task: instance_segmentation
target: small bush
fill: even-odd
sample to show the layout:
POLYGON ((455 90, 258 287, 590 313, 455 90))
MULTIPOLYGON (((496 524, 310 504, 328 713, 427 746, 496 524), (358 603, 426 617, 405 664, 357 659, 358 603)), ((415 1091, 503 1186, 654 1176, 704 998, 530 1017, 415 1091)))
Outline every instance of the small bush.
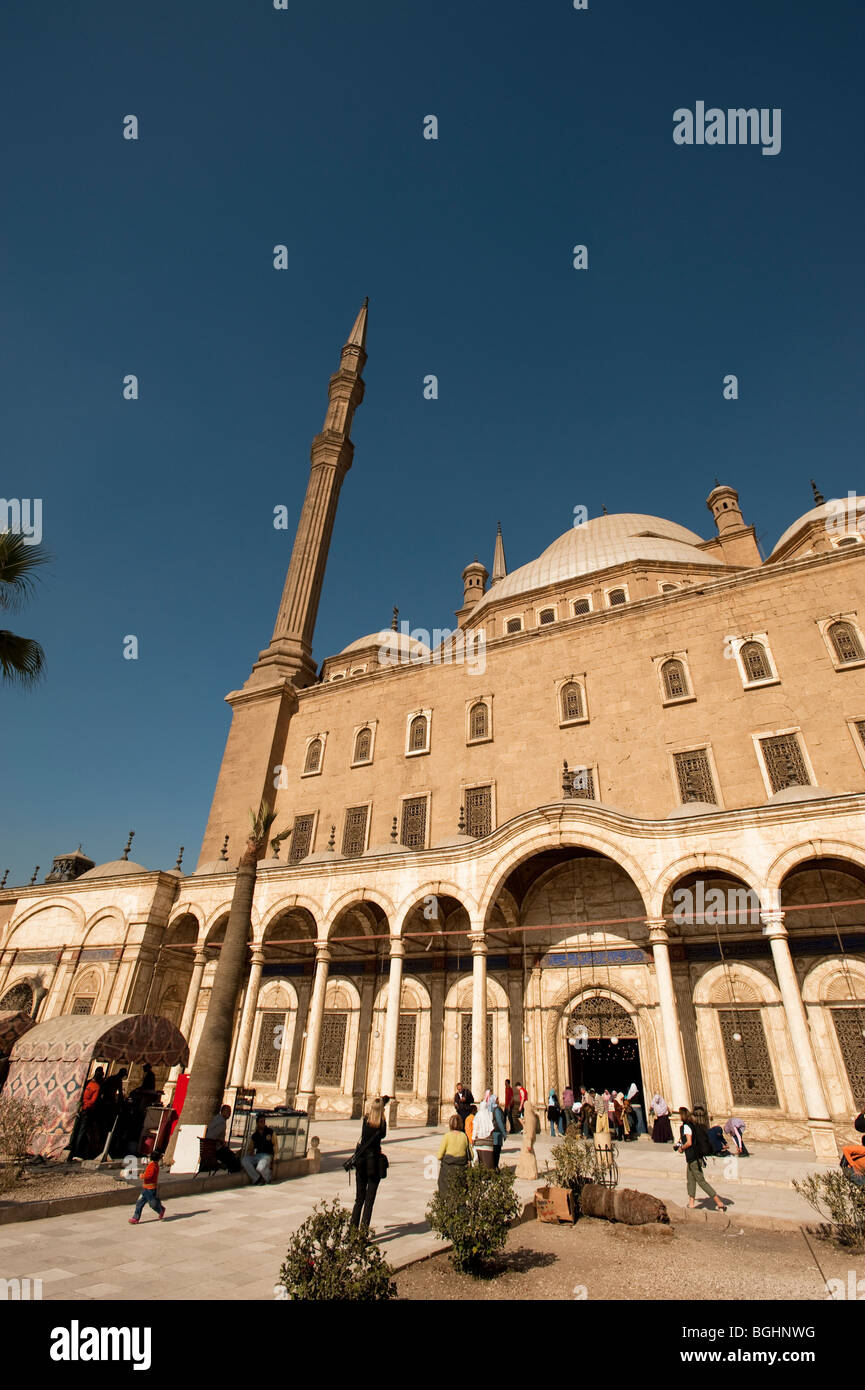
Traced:
POLYGON ((0 1191, 8 1190, 16 1184, 24 1170, 28 1154, 34 1135, 42 1124, 46 1113, 43 1107, 38 1107, 26 1098, 14 1098, 5 1092, 0 1092, 0 1173, 0 1191))
POLYGON ((426 1216, 433 1231, 442 1239, 452 1243, 451 1263, 459 1270, 475 1274, 482 1270, 485 1260, 502 1249, 506 1242, 510 1225, 521 1213, 522 1205, 514 1190, 514 1175, 512 1171, 486 1169, 481 1166, 470 1166, 458 1174, 452 1181, 445 1195, 437 1192, 427 1209, 426 1216))
POLYGON ((793 1180, 793 1187, 820 1216, 828 1216, 830 1224, 830 1234, 842 1246, 853 1248, 865 1248, 865 1190, 851 1182, 841 1170, 827 1173, 810 1175, 802 1181, 793 1180))
POLYGON ((578 1126, 572 1123, 568 1128, 564 1137, 551 1149, 552 1166, 548 1164, 545 1175, 548 1182, 557 1186, 570 1189, 574 1193, 575 1205, 578 1211, 582 1188, 587 1184, 603 1180, 603 1173, 594 1143, 581 1137, 578 1126))
POLYGON ((279 1281, 288 1291, 288 1298, 295 1300, 334 1300, 379 1301, 396 1297, 396 1287, 391 1278, 393 1271, 366 1232, 350 1225, 350 1212, 335 1200, 318 1205, 291 1238, 285 1260, 280 1270, 279 1281))

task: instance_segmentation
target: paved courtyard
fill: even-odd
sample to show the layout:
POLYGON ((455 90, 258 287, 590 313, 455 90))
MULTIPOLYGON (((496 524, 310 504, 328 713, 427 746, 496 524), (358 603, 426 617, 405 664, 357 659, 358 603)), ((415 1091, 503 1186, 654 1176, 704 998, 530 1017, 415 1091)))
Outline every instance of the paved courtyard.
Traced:
MULTIPOLYGON (((265 1187, 248 1187, 168 1199, 168 1216, 161 1223, 147 1208, 138 1228, 127 1225, 136 1189, 130 1189, 130 1208, 110 1208, 0 1227, 0 1278, 42 1278, 44 1299, 74 1300, 271 1299, 289 1236, 322 1198, 337 1197, 350 1207, 354 1190, 341 1166, 354 1147, 359 1129, 357 1122, 331 1121, 314 1124, 322 1149, 322 1173, 265 1187)), ((435 1187, 437 1165, 434 1159, 443 1130, 405 1128, 388 1136, 389 1176, 380 1188, 372 1220, 380 1245, 392 1264, 399 1266, 443 1248, 427 1227, 423 1214, 435 1187)), ((709 1167, 709 1180, 731 1205, 727 1217, 711 1217, 723 1223, 740 1215, 808 1222, 817 1218, 789 1187, 790 1179, 818 1169, 816 1161, 800 1150, 766 1149, 725 1172, 722 1159, 709 1167)), ((670 1148, 643 1140, 619 1148, 620 1182, 682 1205, 686 1202, 684 1160, 670 1148)), ((519 1136, 507 1137, 503 1165, 514 1165, 519 1148, 519 1136)), ((552 1145, 549 1135, 540 1135, 536 1146, 541 1169, 552 1145)), ((536 1182, 519 1182, 518 1189, 526 1201, 532 1197, 536 1182)))

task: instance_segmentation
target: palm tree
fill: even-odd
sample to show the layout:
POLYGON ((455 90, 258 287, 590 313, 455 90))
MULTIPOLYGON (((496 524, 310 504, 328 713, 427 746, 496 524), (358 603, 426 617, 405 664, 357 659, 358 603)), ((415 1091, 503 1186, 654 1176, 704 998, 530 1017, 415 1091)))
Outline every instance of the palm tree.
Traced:
MULTIPOLYGON (((250 812, 250 832, 237 869, 231 906, 209 1002, 183 1109, 183 1124, 199 1125, 209 1121, 222 1103, 229 1063, 237 1005, 244 977, 258 864, 265 852, 269 832, 276 815, 263 798, 258 813, 250 812)), ((285 831, 276 840, 284 840, 291 831, 285 831)))
MULTIPOLYGON (((31 596, 38 576, 36 570, 50 559, 48 552, 38 543, 28 543, 25 537, 18 532, 7 531, 0 533, 0 609, 17 610, 31 596)), ((44 671, 45 655, 42 646, 36 641, 0 628, 0 675, 6 683, 30 687, 37 683, 44 671)))

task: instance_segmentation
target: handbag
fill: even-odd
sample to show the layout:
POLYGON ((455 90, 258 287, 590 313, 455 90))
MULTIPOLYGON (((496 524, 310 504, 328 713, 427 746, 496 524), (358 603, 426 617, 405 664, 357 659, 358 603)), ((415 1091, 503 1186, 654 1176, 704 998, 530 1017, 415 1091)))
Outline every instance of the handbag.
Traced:
POLYGON ((385 1180, 388 1174, 389 1161, 386 1155, 380 1153, 379 1158, 379 1180, 385 1180))

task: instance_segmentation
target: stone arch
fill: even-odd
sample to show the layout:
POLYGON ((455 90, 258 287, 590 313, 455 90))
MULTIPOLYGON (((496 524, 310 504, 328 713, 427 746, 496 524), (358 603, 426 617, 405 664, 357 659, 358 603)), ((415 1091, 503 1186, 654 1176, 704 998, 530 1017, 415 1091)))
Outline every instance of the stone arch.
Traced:
POLYGON ((865 962, 856 957, 841 957, 837 953, 814 964, 803 981, 802 992, 807 1011, 816 1060, 824 1085, 831 1114, 848 1125, 851 1109, 859 1110, 865 1102, 865 962))
POLYGON ((166 926, 166 936, 177 920, 188 916, 192 917, 197 921, 200 933, 206 919, 205 909, 199 904, 187 901, 179 901, 174 904, 170 912, 166 926))
POLYGON ((665 915, 665 900, 679 881, 691 874, 706 872, 711 875, 713 871, 742 881, 747 888, 754 890, 763 902, 761 875, 756 868, 733 856, 723 853, 699 851, 683 855, 666 867, 653 886, 651 892, 651 911, 648 915, 657 920, 665 915))
POLYGON ((39 939, 33 943, 48 948, 62 948, 77 945, 83 938, 86 922, 85 912, 80 904, 65 898, 41 900, 28 906, 10 922, 4 948, 20 949, 22 939, 26 939, 32 930, 38 931, 39 939))
MULTIPOLYGON (((653 1004, 646 989, 639 998, 637 989, 628 990, 590 979, 585 985, 575 984, 573 980, 565 981, 548 1000, 542 1037, 543 1049, 543 1087, 554 1084, 559 1094, 570 1075, 568 1052, 568 1025, 575 1011, 592 999, 609 999, 629 1020, 638 1045, 644 1089, 660 1077, 658 1046, 653 1004)), ((629 1037, 629 1033, 622 1031, 621 1037, 629 1037)))
POLYGON ((837 954, 825 958, 811 967, 807 973, 802 985, 803 1000, 807 1004, 829 1004, 835 1002, 850 1002, 849 983, 853 985, 855 999, 865 1001, 865 961, 852 956, 842 960, 837 954))
MULTIPOLYGON (((411 1015, 414 1021, 414 1040, 412 1070, 412 1084, 406 1089, 398 1070, 395 1089, 400 1105, 400 1113, 425 1123, 427 1115, 426 1097, 430 1088, 430 1069, 432 1002, 429 990, 424 982, 414 975, 403 975, 400 997, 401 1027, 403 1015, 411 1015)), ((388 989, 387 979, 383 979, 377 989, 373 1003, 366 1089, 368 1094, 377 1094, 380 1090, 388 989)), ((400 1052, 400 1039, 398 1035, 397 1066, 403 1058, 400 1052)))
POLYGON ((783 881, 795 869, 810 860, 834 860, 847 861, 861 872, 865 869, 865 848, 844 841, 813 839, 790 847, 775 859, 768 869, 766 877, 766 887, 773 903, 780 904, 783 881))
POLYGON ((340 915, 346 908, 366 902, 374 904, 379 908, 389 923, 394 921, 395 913, 394 906, 390 897, 379 890, 364 887, 361 891, 356 888, 343 892, 328 908, 326 913, 321 913, 322 933, 323 939, 327 939, 340 915))
POLYGON ((84 937, 84 944, 89 947, 111 947, 121 945, 126 931, 126 923, 122 913, 117 908, 108 908, 94 914, 87 926, 84 937))
POLYGON ((738 961, 711 965, 700 978, 694 990, 693 995, 695 1005, 731 1006, 728 979, 732 981, 734 1004, 758 1004, 781 1005, 780 994, 773 980, 761 970, 738 961))
POLYGON ((99 1008, 105 982, 103 970, 99 966, 83 965, 74 975, 67 994, 68 1003, 66 1013, 85 1012, 94 1013, 105 1012, 99 1008), (92 999, 92 1006, 86 1010, 80 1007, 76 1008, 76 1000, 92 999))
POLYGON ((258 944, 267 936, 274 921, 281 916, 294 912, 301 914, 305 913, 311 918, 315 928, 315 933, 320 933, 320 924, 322 920, 322 908, 320 903, 307 895, 291 893, 271 904, 261 916, 260 931, 255 935, 258 944))
POLYGON ((612 861, 631 879, 648 915, 648 904, 651 899, 651 887, 646 872, 615 836, 582 824, 579 830, 573 830, 563 822, 558 822, 556 829, 535 826, 519 835, 499 860, 483 886, 478 903, 478 914, 485 922, 491 906, 495 903, 510 874, 523 863, 548 850, 586 850, 612 861))
POLYGON ((472 925, 479 923, 480 917, 478 906, 473 896, 466 892, 464 888, 444 879, 432 879, 413 888, 399 903, 391 919, 394 936, 402 936, 407 919, 425 898, 452 898, 466 911, 472 925))

